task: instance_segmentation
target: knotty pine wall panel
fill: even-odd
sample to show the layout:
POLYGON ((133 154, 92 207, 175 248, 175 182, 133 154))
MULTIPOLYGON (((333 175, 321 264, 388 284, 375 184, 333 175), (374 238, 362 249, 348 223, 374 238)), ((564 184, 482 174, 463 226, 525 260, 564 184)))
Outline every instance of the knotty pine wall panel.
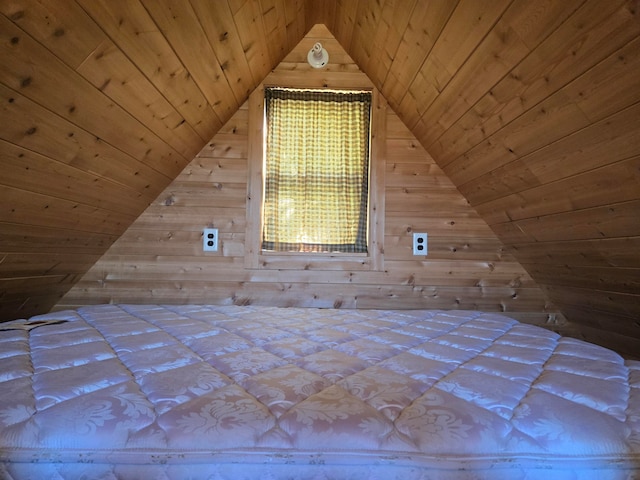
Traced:
MULTIPOLYGON (((247 222, 246 211, 249 170, 249 108, 245 103, 179 175, 59 303, 57 309, 100 302, 220 303, 357 308, 457 308, 503 311, 527 321, 562 328, 563 319, 531 278, 505 249, 491 230, 473 209, 390 107, 382 109, 384 129, 383 150, 376 158, 383 164, 384 226, 384 267, 380 272, 343 262, 339 256, 310 258, 302 269, 297 260, 280 256, 268 257, 260 268, 247 268, 244 260, 247 222), (219 252, 202 252, 202 229, 208 226, 219 228, 219 252), (414 232, 429 232, 429 256, 417 257, 412 256, 412 236, 414 232)), ((297 85, 371 88, 369 81, 324 27, 315 27, 267 78, 269 84, 297 85), (307 50, 318 40, 330 49, 331 63, 328 69, 311 70, 305 60, 307 50)), ((379 136, 374 126, 373 137, 379 136)))
POLYGON ((164 141, 151 132, 146 126, 125 113, 123 109, 97 90, 86 80, 57 58, 47 49, 21 30, 4 16, 0 16, 0 32, 2 32, 3 56, 12 66, 11 70, 0 69, 0 82, 26 96, 36 103, 62 116, 73 123, 80 123, 89 131, 111 144, 118 144, 125 152, 172 179, 184 166, 184 157, 178 152, 170 148, 166 148, 164 141), (47 85, 58 85, 57 89, 52 91, 47 85), (34 71, 33 65, 38 65, 38 69, 34 71))
POLYGON ((0 176, 0 200, 7 207, 0 212, 0 263, 4 264, 0 293, 0 321, 47 311, 78 278, 79 268, 57 259, 72 245, 90 253, 80 264, 88 268, 164 189, 232 115, 261 80, 302 37, 307 29, 302 0, 288 1, 215 2, 195 1, 172 2, 68 0, 33 2, 26 0, 14 0, 0 3, 1 48, 0 91, 2 122, 0 153, 6 175, 0 176), (67 275, 50 275, 51 264, 60 272, 68 266, 67 275))
MULTIPOLYGON (((106 1, 80 0, 79 4, 86 13, 120 49, 126 58, 130 59, 140 71, 180 114, 186 123, 195 129, 204 143, 210 136, 210 132, 215 132, 226 120, 218 115, 179 58, 169 42, 142 3, 137 0, 119 3, 106 1)), ((231 41, 235 39, 235 32, 231 32, 231 41)), ((176 37, 180 38, 180 32, 176 32, 176 37)))
MULTIPOLYGON (((319 86, 338 82, 355 87, 365 80, 374 85, 414 136, 409 142, 395 134, 394 121, 389 118, 385 172, 388 187, 427 188, 442 184, 433 164, 421 163, 422 146, 474 208, 486 216, 484 224, 460 210, 455 224, 447 215, 420 218, 420 224, 436 233, 435 247, 459 254, 521 261, 556 304, 574 323, 584 325, 589 338, 626 353, 639 351, 640 331, 637 312, 616 305, 640 304, 640 290, 617 292, 626 282, 612 279, 618 272, 623 279, 640 263, 640 206, 633 192, 640 192, 634 161, 640 154, 640 47, 640 11, 638 0, 541 0, 537 1, 417 0, 161 0, 15 0, 0 2, 0 147, 5 175, 0 175, 0 197, 5 221, 0 222, 0 263, 6 254, 22 262, 45 266, 33 253, 66 254, 71 246, 98 257, 124 230, 127 222, 111 221, 128 204, 131 220, 153 203, 156 207, 137 226, 187 230, 210 214, 226 234, 226 254, 241 255, 246 245, 243 207, 172 206, 180 215, 166 217, 155 199, 224 124, 233 111, 267 77, 319 86), (324 38, 333 58, 328 68, 311 76, 304 68, 305 49, 287 54, 315 24, 324 24, 334 36, 324 38), (571 288, 578 276, 563 276, 561 285, 553 273, 564 267, 608 267, 603 283, 571 288), (58 225, 37 207, 65 211, 65 226, 58 225), (504 249, 492 250, 486 227, 498 235, 504 249), (634 341, 617 342, 629 334, 634 341), (19 202, 34 200, 34 208, 19 202)), ((33 269, 32 282, 9 269, 0 280, 0 321, 47 311, 76 280, 75 272, 62 277, 33 269)), ((194 180, 242 184, 246 166, 228 157, 242 144, 228 135, 190 170, 194 180)), ((394 214, 377 220, 385 223, 387 255, 401 256, 415 217, 413 212, 404 219, 394 214)), ((393 208, 402 202, 402 191, 389 196, 393 208)))
MULTIPOLYGON (((454 7, 435 42, 411 28, 411 19, 420 17, 427 7, 419 2, 406 2, 407 15, 379 15, 376 26, 366 22, 349 23, 350 7, 347 2, 334 1, 335 15, 328 15, 330 29, 380 90, 418 140, 496 234, 509 254, 513 254, 573 323, 586 326, 583 337, 637 357, 640 335, 638 306, 640 290, 636 282, 640 248, 640 181, 635 160, 640 152, 639 91, 640 11, 637 0, 614 0, 605 4, 598 0, 522 2, 492 2, 491 8, 474 1, 461 0, 448 3, 454 7), (387 46, 376 50, 356 45, 364 38, 375 39, 389 31, 387 46), (409 52, 418 63, 408 68, 400 67, 409 52), (400 34, 396 36, 390 26, 395 24, 400 34)), ((389 1, 365 11, 385 11, 389 1)))

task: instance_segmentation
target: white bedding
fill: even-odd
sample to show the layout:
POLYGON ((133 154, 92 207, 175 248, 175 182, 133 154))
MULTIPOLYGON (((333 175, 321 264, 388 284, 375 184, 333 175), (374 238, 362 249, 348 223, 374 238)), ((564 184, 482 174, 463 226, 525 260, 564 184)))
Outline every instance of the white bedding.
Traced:
POLYGON ((217 306, 100 305, 35 317, 29 321, 54 320, 48 325, 19 321, 0 324, 0 476, 0 479, 166 479, 450 479, 640 479, 640 362, 626 361, 612 351, 494 314, 464 311, 397 311, 217 306))

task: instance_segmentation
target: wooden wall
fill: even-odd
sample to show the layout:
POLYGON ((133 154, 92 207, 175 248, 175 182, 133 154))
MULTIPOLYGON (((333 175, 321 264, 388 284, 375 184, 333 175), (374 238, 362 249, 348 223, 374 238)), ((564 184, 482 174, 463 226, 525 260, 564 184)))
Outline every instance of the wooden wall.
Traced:
MULTIPOLYGON (((384 225, 382 271, 355 270, 333 257, 329 266, 321 260, 311 260, 302 268, 287 264, 275 269, 246 266, 247 195, 250 172, 250 110, 246 102, 183 171, 61 301, 56 309, 103 302, 220 303, 314 306, 352 308, 460 308, 507 312, 520 319, 557 328, 563 326, 562 318, 525 271, 504 248, 488 226, 471 207, 391 108, 381 98, 372 135, 380 141, 381 150, 377 154, 380 187, 383 194, 378 220, 384 225), (208 226, 219 228, 220 252, 202 252, 202 229, 208 226), (417 258, 411 254, 413 231, 429 233, 429 256, 417 258)), ((325 27, 316 26, 264 81, 269 84, 341 87, 372 87, 368 77, 362 73, 325 27), (323 70, 312 70, 305 62, 306 52, 318 39, 329 50, 331 65, 323 70)))
POLYGON ((395 109, 411 131, 505 245, 506 251, 514 255, 571 322, 579 324, 581 337, 637 356, 640 346, 640 3, 636 0, 585 0, 407 1, 403 10, 393 1, 381 2, 328 0, 316 13, 395 109))
POLYGON ((174 179, 315 23, 324 24, 434 160, 502 242, 505 252, 515 257, 585 339, 628 353, 640 351, 640 74, 640 4, 633 0, 9 0, 0 2, 0 134, 0 321, 47 312, 174 179))
POLYGON ((269 2, 134 0, 115 1, 109 0, 3 0, 0 4, 0 142, 0 321, 47 312, 146 208, 241 105, 258 82, 297 44, 306 30, 302 0, 269 2))

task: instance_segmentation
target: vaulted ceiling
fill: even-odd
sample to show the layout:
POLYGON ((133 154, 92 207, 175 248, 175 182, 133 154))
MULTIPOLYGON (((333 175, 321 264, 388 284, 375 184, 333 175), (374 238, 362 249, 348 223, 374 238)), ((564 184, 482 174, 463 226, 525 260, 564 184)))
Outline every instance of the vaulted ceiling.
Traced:
POLYGON ((0 316, 3 320, 47 311, 82 276, 245 101, 250 93, 316 23, 324 23, 462 193, 570 321, 581 324, 587 336, 614 338, 632 348, 640 341, 640 4, 634 0, 113 0, 1 0, 0 5, 0 88, 1 114, 0 157, 0 316))

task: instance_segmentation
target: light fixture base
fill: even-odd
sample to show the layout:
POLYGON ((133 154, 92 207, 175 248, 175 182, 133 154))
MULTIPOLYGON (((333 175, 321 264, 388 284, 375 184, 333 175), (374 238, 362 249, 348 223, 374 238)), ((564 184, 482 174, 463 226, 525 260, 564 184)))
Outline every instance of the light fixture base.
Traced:
POLYGON ((328 52, 327 52, 318 41, 308 53, 307 58, 309 64, 314 68, 323 68, 328 64, 329 58, 328 52))

